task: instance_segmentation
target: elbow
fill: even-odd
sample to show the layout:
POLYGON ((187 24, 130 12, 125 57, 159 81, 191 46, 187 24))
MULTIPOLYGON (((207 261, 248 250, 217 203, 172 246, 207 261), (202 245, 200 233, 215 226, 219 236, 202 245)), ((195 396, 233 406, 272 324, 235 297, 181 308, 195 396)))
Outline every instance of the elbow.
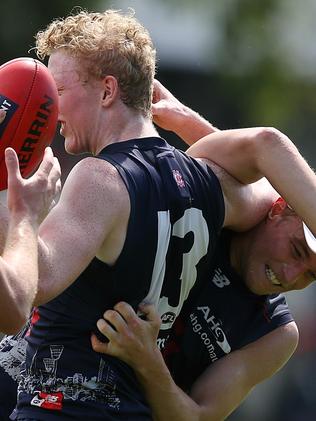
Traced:
POLYGON ((281 151, 286 149, 289 150, 295 148, 295 146, 287 136, 277 129, 272 127, 262 127, 256 129, 253 133, 252 140, 252 144, 254 148, 254 156, 256 164, 258 170, 262 175, 266 175, 265 172, 267 163, 271 157, 271 155, 276 156, 280 155, 281 151))
POLYGON ((262 127, 258 128, 254 135, 257 147, 261 153, 265 150, 271 154, 271 150, 275 148, 284 147, 288 147, 293 144, 288 137, 276 128, 270 127, 262 127))

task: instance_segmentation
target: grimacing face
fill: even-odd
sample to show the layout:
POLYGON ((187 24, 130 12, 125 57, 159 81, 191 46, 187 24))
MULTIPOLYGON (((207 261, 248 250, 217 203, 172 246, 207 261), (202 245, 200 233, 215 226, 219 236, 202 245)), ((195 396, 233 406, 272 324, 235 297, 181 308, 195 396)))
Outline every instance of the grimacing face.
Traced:
POLYGON ((316 255, 308 247, 304 235, 302 222, 300 218, 293 213, 289 214, 283 209, 277 207, 270 211, 268 218, 252 230, 249 234, 245 233, 248 239, 241 248, 239 255, 239 271, 249 289, 254 293, 260 295, 264 295, 303 289, 316 279, 316 255))
POLYGON ((68 153, 75 154, 86 152, 93 152, 93 147, 90 143, 92 139, 96 139, 98 123, 97 119, 100 114, 100 103, 103 93, 103 88, 101 82, 95 81, 84 81, 80 73, 80 64, 79 60, 61 49, 53 52, 49 59, 48 67, 54 77, 59 95, 59 119, 61 126, 60 133, 65 139, 65 148, 68 153))

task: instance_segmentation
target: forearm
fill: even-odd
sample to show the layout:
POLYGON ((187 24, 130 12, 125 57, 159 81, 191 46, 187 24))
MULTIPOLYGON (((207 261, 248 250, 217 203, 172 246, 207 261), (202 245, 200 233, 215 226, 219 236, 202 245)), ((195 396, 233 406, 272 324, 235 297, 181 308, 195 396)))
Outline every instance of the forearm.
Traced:
POLYGON ((7 239, 1 259, 1 276, 0 280, 2 293, 0 298, 1 302, 0 306, 1 310, 1 331, 5 333, 14 333, 19 331, 29 316, 37 288, 38 277, 37 260, 37 225, 33 218, 22 215, 12 213, 11 215, 7 239))
POLYGON ((284 366, 295 350, 298 342, 298 331, 295 323, 291 322, 286 325, 281 326, 256 341, 251 343, 243 348, 232 352, 209 366, 196 381, 192 387, 190 395, 198 405, 202 405, 207 416, 204 420, 211 421, 217 421, 225 419, 238 407, 249 394, 256 385, 271 377, 284 366), (266 358, 269 353, 270 357, 266 358))
POLYGON ((138 380, 143 388, 148 402, 152 410, 153 418, 156 421, 167 421, 171 420, 176 421, 194 421, 200 420, 201 410, 199 406, 175 384, 168 369, 165 364, 159 350, 157 350, 157 356, 148 364, 143 364, 139 370, 135 370, 138 380))
POLYGON ((199 114, 191 109, 185 106, 181 109, 181 113, 179 116, 179 120, 173 130, 187 145, 192 145, 200 139, 212 133, 219 131, 220 130, 215 127, 208 121, 199 114))
POLYGON ((305 222, 313 232, 316 232, 316 176, 314 172, 304 159, 295 146, 284 134, 277 131, 267 137, 258 148, 257 157, 257 166, 259 171, 265 175, 273 186, 278 192, 305 222))

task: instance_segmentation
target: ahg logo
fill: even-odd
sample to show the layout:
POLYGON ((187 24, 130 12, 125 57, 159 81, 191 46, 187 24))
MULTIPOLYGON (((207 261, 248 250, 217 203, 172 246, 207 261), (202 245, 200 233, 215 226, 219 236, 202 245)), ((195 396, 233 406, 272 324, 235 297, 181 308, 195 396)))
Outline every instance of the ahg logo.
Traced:
POLYGON ((227 354, 231 351, 231 348, 228 342, 225 334, 221 327, 220 328, 221 322, 217 321, 214 315, 210 315, 210 308, 207 306, 203 306, 201 307, 197 307, 197 310, 200 310, 203 314, 204 318, 208 325, 210 331, 213 335, 217 343, 223 351, 227 354))

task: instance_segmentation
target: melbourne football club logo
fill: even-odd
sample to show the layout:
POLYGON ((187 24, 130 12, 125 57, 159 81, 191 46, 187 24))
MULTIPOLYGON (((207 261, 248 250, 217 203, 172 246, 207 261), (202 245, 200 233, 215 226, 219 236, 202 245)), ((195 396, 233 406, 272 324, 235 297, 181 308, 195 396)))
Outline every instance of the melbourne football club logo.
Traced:
POLYGON ((185 183, 183 178, 182 175, 179 170, 172 170, 173 176, 176 182, 178 187, 183 188, 185 187, 185 183))

